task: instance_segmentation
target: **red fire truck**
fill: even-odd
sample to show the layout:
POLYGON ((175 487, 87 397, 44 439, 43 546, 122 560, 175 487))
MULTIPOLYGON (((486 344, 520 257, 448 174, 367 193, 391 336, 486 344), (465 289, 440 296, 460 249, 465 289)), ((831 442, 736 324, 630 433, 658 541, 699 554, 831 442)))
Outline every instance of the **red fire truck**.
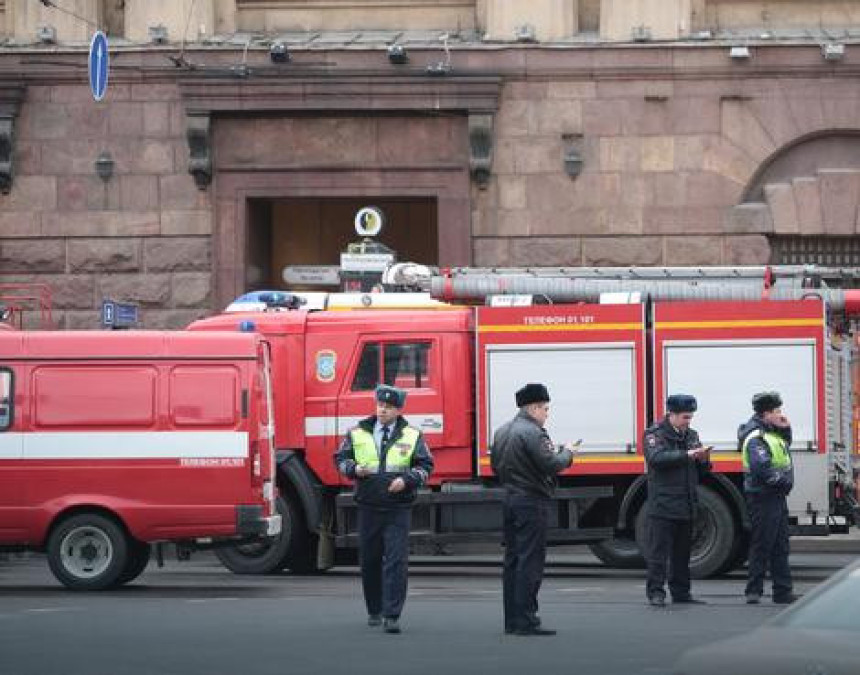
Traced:
POLYGON ((437 543, 499 538, 501 495, 489 468, 489 446, 494 430, 515 413, 513 392, 529 380, 546 383, 553 397, 549 433, 556 442, 583 440, 573 467, 563 474, 549 533, 551 543, 587 542, 604 562, 625 566, 642 564, 636 543, 643 535, 646 468, 640 439, 646 426, 663 415, 668 392, 690 392, 700 400, 695 425, 704 441, 715 447, 715 470, 700 488, 702 508, 696 524, 692 569, 700 577, 724 572, 744 559, 748 524, 742 492, 742 469, 735 431, 750 415, 751 394, 764 389, 780 390, 793 423, 797 483, 789 504, 798 531, 821 534, 846 529, 854 516, 850 358, 850 341, 842 337, 847 317, 860 312, 860 291, 812 287, 809 271, 756 270, 591 270, 588 278, 571 278, 572 271, 451 271, 423 282, 436 298, 466 303, 502 295, 489 306, 454 305, 419 294, 382 293, 293 296, 278 292, 250 294, 221 315, 191 324, 191 331, 244 329, 264 335, 272 347, 279 494, 284 523, 280 538, 265 546, 227 548, 218 555, 235 572, 260 573, 287 567, 300 571, 332 565, 334 549, 356 546, 355 517, 345 492, 351 487, 335 470, 331 457, 345 431, 373 410, 373 390, 380 381, 408 389, 407 418, 424 432, 437 462, 430 489, 420 496, 413 518, 413 538, 437 543))
POLYGON ((69 588, 83 590, 105 589, 132 581, 146 568, 153 542, 180 542, 185 546, 210 545, 220 540, 273 535, 280 531, 280 517, 275 510, 274 462, 268 344, 258 336, 240 333, 96 332, 23 331, 0 329, 0 549, 45 551, 53 574, 69 588))

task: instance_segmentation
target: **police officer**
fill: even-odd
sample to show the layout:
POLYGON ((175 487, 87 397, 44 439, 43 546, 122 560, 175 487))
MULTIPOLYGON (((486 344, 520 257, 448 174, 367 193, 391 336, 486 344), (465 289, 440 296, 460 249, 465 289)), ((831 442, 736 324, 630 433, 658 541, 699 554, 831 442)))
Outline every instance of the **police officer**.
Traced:
POLYGON ((789 420, 782 412, 782 400, 778 392, 761 392, 752 397, 754 414, 749 421, 739 427, 738 434, 739 445, 742 452, 744 471, 744 490, 752 528, 749 552, 748 577, 745 593, 747 604, 758 604, 762 596, 766 571, 770 567, 773 589, 773 602, 780 604, 788 604, 796 600, 789 563, 789 528, 787 502, 786 498, 793 486, 793 465, 789 448, 792 436, 789 420))
POLYGON ((386 633, 400 633, 399 619, 406 598, 408 578, 408 543, 411 509, 418 488, 426 483, 433 469, 433 459, 421 432, 408 424, 402 414, 407 392, 391 386, 381 385, 376 388, 376 414, 363 420, 346 434, 335 456, 335 463, 340 473, 356 481, 355 500, 358 505, 358 520, 361 570, 364 596, 370 626, 382 625, 386 633))
POLYGON ((555 475, 572 464, 573 456, 572 449, 564 448, 557 452, 544 427, 549 413, 549 393, 544 385, 531 383, 516 391, 515 400, 520 412, 495 433, 491 451, 491 467, 506 490, 503 509, 505 550, 503 573, 503 600, 505 632, 520 635, 554 635, 556 631, 541 627, 537 600, 545 563, 547 519, 556 482, 555 475))
POLYGON ((663 420, 647 429, 644 435, 644 444, 648 475, 648 497, 646 505, 646 554, 647 568, 646 593, 651 606, 662 607, 666 604, 665 585, 668 565, 669 588, 674 603, 703 603, 692 596, 689 565, 692 535, 692 525, 697 506, 697 486, 703 476, 710 470, 709 449, 702 447, 698 434, 690 425, 697 407, 697 401, 692 395, 675 394, 668 397, 666 404, 668 413, 663 420))

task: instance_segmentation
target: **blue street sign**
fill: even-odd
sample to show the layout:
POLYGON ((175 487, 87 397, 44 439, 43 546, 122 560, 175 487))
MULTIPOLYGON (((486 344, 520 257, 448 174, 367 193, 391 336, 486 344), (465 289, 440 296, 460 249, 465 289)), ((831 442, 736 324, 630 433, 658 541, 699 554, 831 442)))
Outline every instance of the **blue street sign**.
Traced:
POLYGON ((102 100, 106 92, 108 80, 109 64, 109 60, 108 43, 106 35, 101 31, 96 31, 92 39, 90 47, 88 64, 89 78, 89 84, 94 100, 98 102, 102 100))
POLYGON ((116 329, 129 328, 137 324, 139 317, 137 305, 126 303, 119 303, 105 299, 102 303, 102 311, 101 322, 103 327, 116 329))

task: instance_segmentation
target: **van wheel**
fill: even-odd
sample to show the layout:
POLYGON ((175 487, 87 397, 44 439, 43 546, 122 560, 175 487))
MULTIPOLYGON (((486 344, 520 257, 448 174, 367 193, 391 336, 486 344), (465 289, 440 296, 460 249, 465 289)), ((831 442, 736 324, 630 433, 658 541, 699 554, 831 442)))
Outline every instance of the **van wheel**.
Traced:
POLYGON ((288 568, 297 573, 315 572, 315 547, 311 546, 312 540, 304 524, 301 510, 295 497, 288 492, 277 498, 277 512, 282 516, 282 528, 280 534, 274 537, 220 547, 215 550, 216 555, 223 565, 233 572, 239 574, 272 574, 288 568))
POLYGON ((95 513, 80 513, 60 522, 52 531, 47 541, 47 555, 50 569, 58 580, 72 590, 102 590, 116 585, 128 564, 129 558, 129 538, 121 526, 109 518, 95 513))
POLYGON ((608 566, 621 569, 641 569, 645 567, 645 560, 635 540, 631 537, 622 535, 612 539, 590 544, 589 548, 596 557, 608 566))
POLYGON ((149 562, 151 554, 151 546, 147 543, 134 540, 130 546, 130 553, 127 565, 117 581, 117 586, 128 583, 139 577, 145 570, 149 562))
MULTIPOLYGON (((719 494, 710 488, 698 486, 699 509, 693 527, 690 566, 691 577, 695 579, 709 578, 721 574, 730 569, 737 553, 736 541, 737 537, 737 524, 728 505, 719 494)), ((636 518, 636 534, 638 542, 645 542, 646 517, 644 507, 636 518)))

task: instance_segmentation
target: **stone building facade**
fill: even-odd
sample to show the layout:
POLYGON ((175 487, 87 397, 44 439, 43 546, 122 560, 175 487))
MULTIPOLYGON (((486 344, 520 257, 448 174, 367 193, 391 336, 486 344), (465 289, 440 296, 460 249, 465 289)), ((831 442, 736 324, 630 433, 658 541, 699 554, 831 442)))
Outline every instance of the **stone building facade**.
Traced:
POLYGON ((393 215, 389 241, 442 266, 740 265, 803 260, 847 265, 857 259, 860 217, 860 2, 773 0, 336 0, 182 0, 174 2, 71 0, 46 7, 39 2, 0 2, 7 40, 0 50, 0 281, 49 284, 59 327, 96 327, 103 298, 140 303, 146 327, 180 327, 257 285, 282 285, 281 264, 328 264, 350 229, 349 214, 361 203, 381 203, 393 215), (87 87, 86 56, 89 37, 97 24, 110 33, 112 63, 107 97, 96 104, 87 87), (402 45, 409 62, 392 63, 389 45, 402 45), (276 42, 286 46, 289 60, 277 62, 276 42))

